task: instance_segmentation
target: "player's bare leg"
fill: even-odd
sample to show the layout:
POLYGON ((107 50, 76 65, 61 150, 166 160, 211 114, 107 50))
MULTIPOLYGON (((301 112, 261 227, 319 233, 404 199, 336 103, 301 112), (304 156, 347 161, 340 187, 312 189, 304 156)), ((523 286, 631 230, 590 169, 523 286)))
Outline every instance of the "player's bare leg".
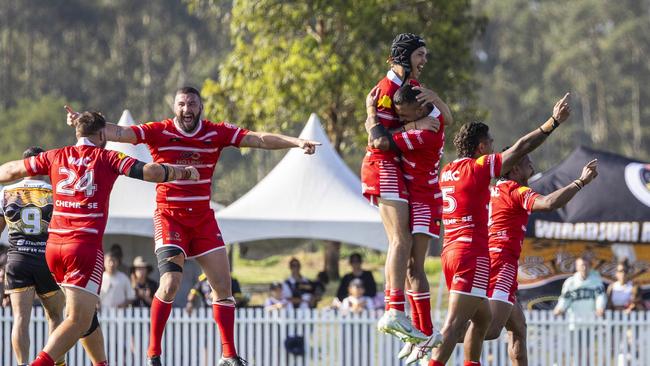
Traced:
POLYGON ((66 302, 67 316, 59 326, 54 331, 48 339, 48 341, 43 350, 32 364, 34 366, 49 365, 53 365, 55 360, 63 356, 80 338, 89 328, 99 299, 95 294, 76 288, 66 288, 66 302))
POLYGON ((480 358, 484 339, 490 325, 492 316, 488 300, 483 298, 472 318, 464 341, 464 350, 465 360, 468 361, 478 362, 480 358))
POLYGON ((492 340, 497 339, 500 335, 503 328, 510 317, 513 310, 513 305, 506 302, 495 300, 489 300, 489 304, 492 315, 492 320, 489 327, 484 340, 492 340))
POLYGON ((520 304, 516 303, 513 308, 509 318, 505 325, 508 332, 508 353, 513 366, 528 366, 526 336, 527 338, 527 326, 524 312, 520 304))
MULTIPOLYGON (((63 312, 65 305, 65 296, 62 290, 57 290, 46 294, 38 295, 44 308, 49 328, 48 334, 51 335, 54 330, 60 325, 63 320, 63 312)), ((56 364, 64 364, 65 355, 58 359, 56 364)))
POLYGON ((162 354, 162 338, 165 326, 172 309, 172 304, 181 282, 182 278, 182 272, 185 261, 185 255, 178 247, 171 247, 169 248, 164 248, 157 253, 159 270, 161 274, 160 283, 159 287, 154 296, 151 308, 151 321, 149 347, 147 351, 148 365, 153 366, 157 366, 161 365, 160 355, 162 354))
POLYGON ((428 280, 424 269, 424 265, 430 242, 431 236, 424 234, 418 233, 413 235, 413 246, 411 252, 411 256, 407 270, 407 284, 411 292, 412 302, 416 309, 414 316, 418 317, 416 325, 428 338, 412 348, 405 361, 407 365, 411 364, 427 356, 433 348, 439 346, 442 341, 442 335, 433 326, 431 317, 430 290, 428 280))
MULTIPOLYGON (((433 351, 431 366, 444 365, 449 359, 456 345, 458 339, 463 336, 468 322, 473 319, 479 308, 483 306, 489 315, 489 307, 486 299, 468 295, 451 292, 449 296, 448 313, 443 327, 441 331, 443 338, 443 343, 433 351)), ((490 318, 488 316, 487 323, 483 325, 486 332, 489 325, 490 318)), ((472 333, 468 331, 465 344, 472 333)), ((481 344, 484 336, 484 332, 481 338, 481 344)), ((479 320, 485 321, 484 318, 479 320)))
POLYGON ((101 327, 97 326, 89 335, 80 339, 80 342, 91 360, 92 364, 96 366, 106 364, 107 358, 106 353, 104 347, 104 340, 103 333, 101 327))
POLYGON ((424 334, 412 326, 404 312, 405 306, 404 290, 406 277, 406 268, 409 260, 412 243, 412 237, 410 233, 409 207, 407 202, 379 199, 379 211, 389 242, 389 254, 387 258, 386 269, 388 284, 390 290, 389 309, 379 321, 377 326, 380 331, 394 335, 407 342, 416 343, 427 339, 424 334))
POLYGON ((29 324, 35 292, 34 288, 30 287, 20 291, 10 293, 10 297, 13 317, 13 324, 11 334, 12 345, 16 358, 17 364, 22 365, 28 363, 30 341, 29 334, 29 324))
POLYGON ((236 366, 244 364, 242 360, 237 353, 234 338, 235 312, 235 300, 232 294, 232 283, 230 273, 230 266, 225 248, 223 248, 206 254, 197 258, 197 261, 203 270, 213 290, 213 315, 219 329, 222 348, 222 356, 219 365, 236 366))

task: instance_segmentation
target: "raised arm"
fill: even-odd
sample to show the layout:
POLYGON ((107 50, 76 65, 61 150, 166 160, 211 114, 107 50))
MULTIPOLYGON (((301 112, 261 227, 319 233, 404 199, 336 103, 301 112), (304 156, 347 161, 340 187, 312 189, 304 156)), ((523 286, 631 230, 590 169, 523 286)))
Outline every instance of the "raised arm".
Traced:
POLYGON ((29 174, 22 160, 14 160, 6 163, 0 166, 0 183, 5 183, 13 181, 22 178, 27 177, 29 174))
POLYGON ((525 155, 531 152, 541 145, 551 133, 556 128, 568 118, 570 114, 569 100, 570 94, 566 93, 564 97, 557 102, 554 107, 552 116, 543 124, 538 128, 521 138, 511 147, 502 153, 502 172, 507 172, 525 155))
POLYGON ((193 180, 195 181, 199 179, 199 174, 196 168, 192 166, 182 167, 173 166, 168 164, 148 163, 137 161, 129 170, 127 175, 132 178, 151 182, 160 183, 178 180, 193 180))
POLYGON ((548 195, 539 197, 534 201, 532 211, 545 211, 558 209, 564 206, 574 197, 576 193, 589 183, 598 175, 597 168, 597 160, 595 159, 586 164, 579 178, 573 181, 568 185, 553 192, 548 195))
MULTIPOLYGON (((137 137, 135 133, 131 128, 127 127, 119 126, 115 124, 107 122, 104 130, 107 140, 111 141, 127 143, 136 144, 137 142, 137 137)), ((70 127, 74 125, 74 121, 79 113, 74 111, 70 106, 66 105, 65 107, 67 114, 67 123, 70 127)))
POLYGON ((272 150, 293 148, 295 147, 303 149, 306 154, 314 154, 317 146, 321 145, 321 143, 316 141, 307 140, 289 136, 279 134, 249 131, 243 138, 239 146, 272 150))

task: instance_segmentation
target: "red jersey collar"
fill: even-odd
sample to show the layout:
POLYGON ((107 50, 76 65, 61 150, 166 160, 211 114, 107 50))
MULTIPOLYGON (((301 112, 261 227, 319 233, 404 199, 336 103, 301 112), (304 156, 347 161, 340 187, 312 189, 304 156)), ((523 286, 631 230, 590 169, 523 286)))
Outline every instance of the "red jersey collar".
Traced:
POLYGON ((386 77, 392 82, 398 86, 402 87, 400 86, 404 83, 403 82, 400 78, 393 70, 389 70, 387 73, 386 77))
POLYGON ((172 122, 176 130, 184 136, 187 137, 194 137, 202 128, 202 122, 204 122, 200 119, 198 124, 194 131, 195 132, 189 133, 185 132, 177 123, 177 120, 175 116, 172 120, 172 122))

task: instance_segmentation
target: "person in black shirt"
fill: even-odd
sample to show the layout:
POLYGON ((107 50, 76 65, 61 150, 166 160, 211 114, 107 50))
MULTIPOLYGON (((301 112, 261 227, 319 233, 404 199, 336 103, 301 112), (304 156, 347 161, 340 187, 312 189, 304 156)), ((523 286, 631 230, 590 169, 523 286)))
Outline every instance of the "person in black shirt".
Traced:
POLYGON ((377 286, 371 271, 362 270, 362 256, 358 253, 352 253, 349 258, 349 262, 353 272, 347 274, 341 279, 337 293, 337 298, 341 301, 348 296, 348 288, 351 281, 355 279, 359 279, 362 281, 364 289, 364 295, 374 299, 377 293, 377 286))
POLYGON ((131 272, 131 283, 135 293, 136 298, 133 302, 133 307, 150 307, 155 293, 158 287, 158 283, 148 277, 152 270, 152 266, 144 260, 142 256, 138 256, 134 258, 133 265, 131 272))

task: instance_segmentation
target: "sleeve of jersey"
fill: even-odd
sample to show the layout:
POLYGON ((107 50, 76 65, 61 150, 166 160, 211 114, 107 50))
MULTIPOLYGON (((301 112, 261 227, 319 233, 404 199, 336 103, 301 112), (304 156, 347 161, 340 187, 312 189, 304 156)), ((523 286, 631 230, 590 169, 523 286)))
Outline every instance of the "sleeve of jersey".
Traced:
POLYGON ((221 136, 220 143, 221 146, 230 146, 239 147, 241 142, 244 137, 248 134, 249 130, 224 122, 217 124, 217 128, 218 136, 221 136))
POLYGON ((41 175, 49 175, 50 159, 50 155, 53 153, 49 151, 24 159, 23 162, 25 167, 30 176, 41 175))
POLYGON ((475 160, 475 170, 479 177, 488 181, 493 178, 499 177, 501 173, 502 161, 502 155, 499 153, 495 153, 497 154, 484 155, 475 160))
POLYGON ((532 210, 535 200, 540 195, 531 189, 531 188, 524 186, 517 188, 516 195, 516 199, 518 204, 525 210, 530 213, 532 210))
POLYGON ((109 157, 111 166, 112 166, 114 171, 119 175, 127 175, 131 168, 137 161, 137 160, 123 153, 114 151, 109 151, 110 155, 109 157))
POLYGON ((160 132, 160 128, 161 124, 153 122, 148 122, 148 123, 132 126, 130 126, 136 136, 138 144, 143 143, 150 143, 155 136, 160 132))
POLYGON ((393 139, 396 144, 401 151, 411 151, 425 148, 432 143, 431 138, 432 140, 433 135, 424 131, 410 130, 405 132, 401 132, 393 134, 393 139))

